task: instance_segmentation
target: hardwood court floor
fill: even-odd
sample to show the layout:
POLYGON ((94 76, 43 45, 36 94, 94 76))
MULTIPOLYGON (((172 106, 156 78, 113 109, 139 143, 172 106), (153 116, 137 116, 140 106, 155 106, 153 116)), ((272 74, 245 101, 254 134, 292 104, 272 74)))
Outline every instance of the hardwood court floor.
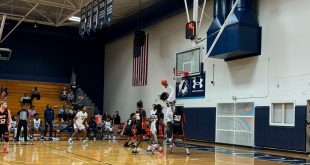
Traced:
POLYGON ((187 156, 183 147, 176 147, 173 154, 167 154, 164 156, 146 154, 144 150, 147 146, 142 144, 140 152, 136 155, 132 155, 130 148, 124 148, 123 145, 124 141, 120 140, 115 142, 111 141, 106 141, 98 140, 96 141, 91 141, 88 146, 83 146, 81 141, 74 141, 73 146, 68 146, 67 141, 53 142, 33 142, 33 144, 17 143, 11 143, 9 148, 10 153, 5 155, 0 150, 0 164, 43 164, 41 165, 52 164, 59 165, 63 164, 74 165, 97 164, 121 164, 130 165, 134 164, 149 165, 161 164, 166 165, 174 164, 178 165, 182 164, 187 165, 228 165, 233 164, 254 165, 265 165, 282 164, 290 163, 301 164, 301 162, 307 163, 309 161, 307 156, 302 154, 296 154, 277 152, 259 151, 259 153, 255 152, 251 149, 210 144, 202 143, 191 143, 190 147, 191 155, 187 156), (269 157, 265 155, 270 154, 269 157))

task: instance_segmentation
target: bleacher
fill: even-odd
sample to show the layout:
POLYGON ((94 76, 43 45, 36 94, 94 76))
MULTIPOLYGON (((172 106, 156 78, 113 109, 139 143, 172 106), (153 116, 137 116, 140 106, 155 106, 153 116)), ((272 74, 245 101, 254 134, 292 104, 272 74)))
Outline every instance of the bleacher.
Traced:
MULTIPOLYGON (((21 105, 20 101, 23 94, 26 93, 30 96, 33 88, 35 85, 40 90, 41 98, 40 100, 36 100, 36 97, 33 101, 33 105, 35 106, 35 109, 40 116, 41 119, 43 119, 45 109, 47 104, 50 104, 52 108, 53 107, 58 107, 54 109, 55 111, 55 119, 56 119, 58 111, 58 110, 62 105, 63 107, 63 103, 59 98, 59 93, 62 88, 65 87, 69 88, 70 84, 59 83, 43 82, 28 81, 14 80, 6 80, 0 79, 0 86, 5 85, 8 89, 9 96, 7 101, 12 115, 14 115, 21 109, 21 105)), ((29 105, 27 105, 26 107, 27 111, 29 109, 29 105)))

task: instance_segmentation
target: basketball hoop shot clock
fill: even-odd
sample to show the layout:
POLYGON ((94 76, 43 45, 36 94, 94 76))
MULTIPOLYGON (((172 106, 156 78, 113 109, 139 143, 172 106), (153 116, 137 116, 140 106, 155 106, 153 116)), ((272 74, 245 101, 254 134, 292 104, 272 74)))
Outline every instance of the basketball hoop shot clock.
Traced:
POLYGON ((194 21, 192 21, 186 24, 186 39, 192 39, 190 40, 195 39, 196 35, 196 22, 194 21))

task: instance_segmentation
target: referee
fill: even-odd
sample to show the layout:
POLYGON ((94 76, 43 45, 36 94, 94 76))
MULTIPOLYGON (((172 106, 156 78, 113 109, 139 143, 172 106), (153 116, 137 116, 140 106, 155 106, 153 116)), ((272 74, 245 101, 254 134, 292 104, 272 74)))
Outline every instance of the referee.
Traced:
POLYGON ((27 126, 28 112, 26 110, 24 105, 23 105, 21 110, 17 113, 17 115, 19 119, 17 133, 16 138, 15 136, 15 141, 19 141, 20 131, 21 133, 21 129, 23 126, 24 141, 28 141, 27 138, 27 126))

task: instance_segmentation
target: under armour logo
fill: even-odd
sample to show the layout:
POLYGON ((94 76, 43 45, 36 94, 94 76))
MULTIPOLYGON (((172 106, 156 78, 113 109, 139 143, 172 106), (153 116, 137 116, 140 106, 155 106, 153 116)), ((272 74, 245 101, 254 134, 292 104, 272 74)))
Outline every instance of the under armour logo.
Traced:
POLYGON ((202 85, 203 79, 201 78, 200 77, 198 82, 197 79, 198 78, 194 79, 193 80, 193 89, 196 89, 196 86, 199 86, 199 88, 203 88, 203 83, 202 85))

